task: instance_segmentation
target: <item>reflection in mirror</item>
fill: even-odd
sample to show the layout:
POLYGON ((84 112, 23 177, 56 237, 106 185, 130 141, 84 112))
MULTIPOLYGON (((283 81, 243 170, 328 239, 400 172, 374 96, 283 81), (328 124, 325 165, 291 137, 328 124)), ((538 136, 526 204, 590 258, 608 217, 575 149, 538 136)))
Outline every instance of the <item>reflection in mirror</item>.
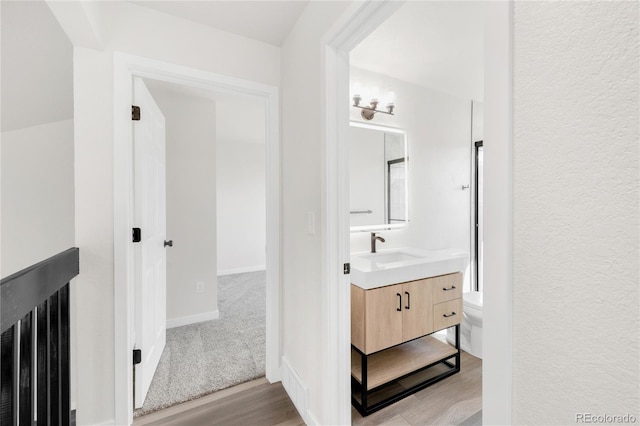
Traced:
POLYGON ((406 134, 403 130, 354 122, 352 122, 350 129, 350 221, 351 231, 365 231, 405 227, 408 221, 407 166, 406 134))

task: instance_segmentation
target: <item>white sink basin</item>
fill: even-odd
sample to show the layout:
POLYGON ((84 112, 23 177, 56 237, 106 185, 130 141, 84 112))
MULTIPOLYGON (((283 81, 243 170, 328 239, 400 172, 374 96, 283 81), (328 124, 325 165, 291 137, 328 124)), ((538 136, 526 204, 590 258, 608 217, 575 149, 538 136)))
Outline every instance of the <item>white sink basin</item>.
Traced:
POLYGON ((365 289, 369 289, 409 281, 458 272, 465 272, 469 262, 469 254, 460 249, 425 250, 413 248, 403 248, 399 249, 382 250, 376 253, 369 253, 351 254, 351 283, 365 289))

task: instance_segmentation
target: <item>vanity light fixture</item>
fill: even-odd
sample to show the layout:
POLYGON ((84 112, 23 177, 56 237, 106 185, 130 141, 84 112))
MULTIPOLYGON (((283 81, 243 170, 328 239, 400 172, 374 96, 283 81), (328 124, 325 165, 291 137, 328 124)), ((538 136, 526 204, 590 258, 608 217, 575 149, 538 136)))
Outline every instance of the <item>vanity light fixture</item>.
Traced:
POLYGON ((379 101, 378 102, 377 95, 375 95, 371 99, 368 106, 364 106, 360 105, 362 99, 361 95, 357 93, 353 95, 353 106, 362 109, 361 114, 362 118, 366 120, 372 120, 376 113, 381 113, 390 115, 394 115, 395 102, 395 96, 394 92, 389 92, 388 96, 389 100, 386 106, 386 111, 384 110, 377 109, 379 101))

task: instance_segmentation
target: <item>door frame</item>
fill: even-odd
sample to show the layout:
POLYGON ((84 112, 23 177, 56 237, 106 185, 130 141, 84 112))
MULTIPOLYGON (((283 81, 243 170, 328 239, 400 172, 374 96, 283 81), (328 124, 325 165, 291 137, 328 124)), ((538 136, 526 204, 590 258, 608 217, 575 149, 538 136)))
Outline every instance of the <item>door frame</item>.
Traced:
POLYGON ((333 28, 322 40, 322 57, 323 89, 322 110, 323 130, 322 141, 324 154, 323 159, 323 211, 324 215, 322 268, 324 285, 322 311, 324 340, 326 344, 324 363, 326 373, 322 404, 325 424, 350 425, 351 419, 350 288, 349 275, 344 273, 344 265, 350 262, 349 195, 349 105, 346 101, 349 96, 349 52, 398 9, 404 1, 358 2, 347 9, 333 28))
MULTIPOLYGON (((325 361, 328 373, 323 404, 327 423, 344 425, 351 424, 350 381, 350 299, 348 275, 343 275, 343 266, 350 259, 348 134, 349 118, 349 52, 401 6, 402 2, 386 0, 355 5, 346 11, 323 41, 323 61, 324 95, 322 109, 324 126, 323 143, 324 152, 323 177, 324 187, 323 204, 326 217, 323 232, 323 280, 325 288, 323 302, 324 337, 327 344, 325 361)), ((485 151, 487 163, 492 169, 485 176, 486 187, 485 210, 492 214, 486 216, 486 234, 493 237, 486 240, 485 275, 484 318, 483 365, 483 424, 511 424, 512 408, 512 159, 513 1, 488 2, 485 14, 485 140, 491 140, 485 151), (494 159, 489 165, 489 155, 494 159)))
POLYGON ((281 334, 280 301, 281 297, 280 266, 281 261, 280 168, 280 144, 279 91, 278 87, 217 74, 192 68, 118 52, 114 52, 114 135, 114 177, 114 288, 115 376, 115 424, 130 424, 133 420, 133 394, 132 353, 134 340, 133 331, 133 288, 134 280, 132 256, 131 229, 133 225, 132 170, 133 162, 132 151, 131 111, 133 88, 133 77, 149 78, 205 90, 209 90, 258 98, 265 102, 266 202, 266 311, 266 379, 272 383, 280 380, 281 334))

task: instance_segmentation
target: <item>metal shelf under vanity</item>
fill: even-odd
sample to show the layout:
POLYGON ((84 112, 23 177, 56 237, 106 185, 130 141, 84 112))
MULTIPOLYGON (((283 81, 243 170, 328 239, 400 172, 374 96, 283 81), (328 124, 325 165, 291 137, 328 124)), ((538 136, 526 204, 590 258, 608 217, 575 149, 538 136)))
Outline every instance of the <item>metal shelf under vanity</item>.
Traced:
POLYGON ((352 404, 362 416, 366 416, 438 382, 460 371, 459 324, 455 324, 456 340, 455 346, 448 344, 430 335, 424 336, 374 353, 366 354, 353 345, 351 349, 351 374, 352 404))

